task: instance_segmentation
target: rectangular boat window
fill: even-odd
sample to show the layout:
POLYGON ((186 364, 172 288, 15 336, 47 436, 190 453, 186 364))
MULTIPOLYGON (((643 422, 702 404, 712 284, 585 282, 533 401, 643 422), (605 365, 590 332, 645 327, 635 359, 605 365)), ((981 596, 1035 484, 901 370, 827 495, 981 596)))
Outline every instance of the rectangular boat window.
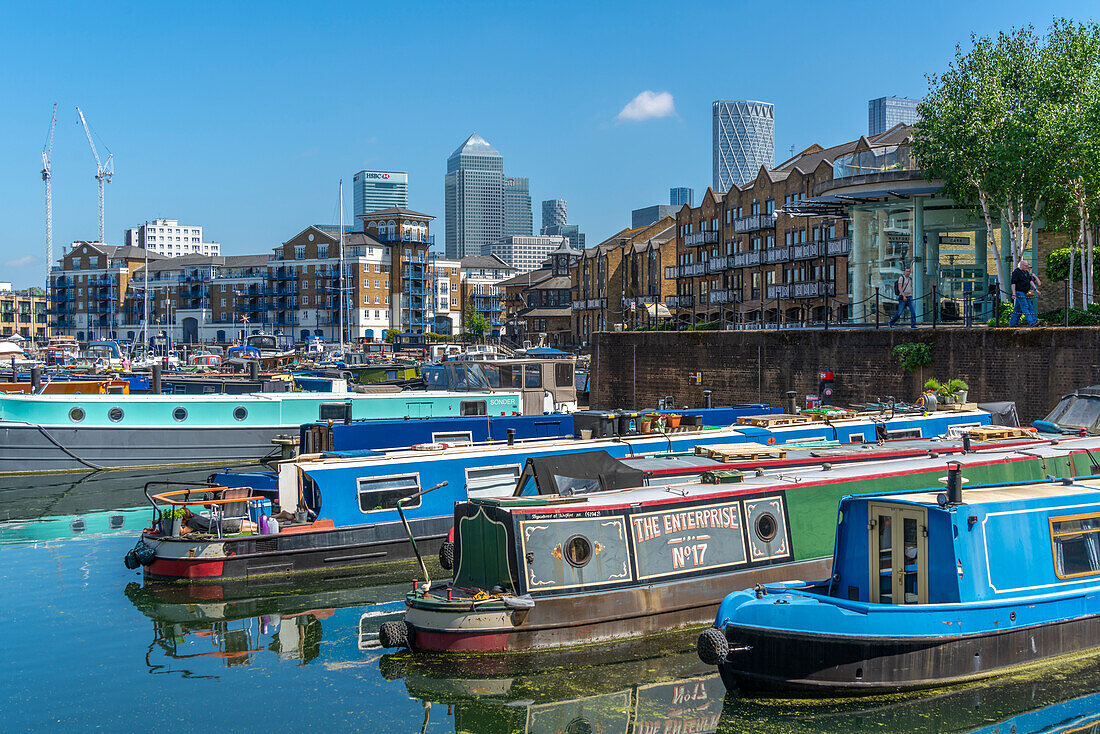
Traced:
POLYGON ((432 432, 432 442, 445 443, 449 445, 467 445, 473 443, 471 431, 459 431, 455 432, 432 432))
POLYGON ((520 383, 521 365, 500 365, 498 369, 499 371, 499 388, 520 388, 520 383))
POLYGON ((570 387, 573 382, 573 365, 569 363, 555 364, 555 381, 556 387, 570 387))
POLYGON ((520 466, 516 464, 503 466, 471 468, 466 471, 467 485, 467 493, 470 498, 485 496, 500 497, 511 496, 515 489, 520 473, 520 466))
POLYGON ((1063 579, 1100 573, 1100 515, 1078 517, 1051 518, 1050 523, 1056 576, 1063 579))
POLYGON ((475 401, 461 401, 460 406, 460 416, 482 416, 487 415, 487 410, 486 401, 481 400, 475 401))
POLYGON ((529 388, 538 388, 542 386, 541 366, 537 364, 528 364, 524 366, 524 387, 529 388))
MULTIPOLYGON (((397 500, 416 494, 419 490, 419 474, 413 474, 381 477, 363 477, 358 479, 358 492, 360 509, 363 513, 385 510, 392 510, 397 508, 397 500)), ((402 507, 409 508, 419 507, 422 501, 420 497, 414 502, 407 503, 402 507)))

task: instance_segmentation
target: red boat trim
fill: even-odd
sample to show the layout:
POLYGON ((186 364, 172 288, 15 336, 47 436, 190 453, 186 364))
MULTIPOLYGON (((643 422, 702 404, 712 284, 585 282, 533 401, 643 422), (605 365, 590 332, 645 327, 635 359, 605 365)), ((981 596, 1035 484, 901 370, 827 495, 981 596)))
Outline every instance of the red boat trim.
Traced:
POLYGON ((147 567, 150 574, 158 576, 182 578, 204 578, 220 576, 223 572, 223 560, 213 561, 198 559, 169 559, 157 558, 147 567))

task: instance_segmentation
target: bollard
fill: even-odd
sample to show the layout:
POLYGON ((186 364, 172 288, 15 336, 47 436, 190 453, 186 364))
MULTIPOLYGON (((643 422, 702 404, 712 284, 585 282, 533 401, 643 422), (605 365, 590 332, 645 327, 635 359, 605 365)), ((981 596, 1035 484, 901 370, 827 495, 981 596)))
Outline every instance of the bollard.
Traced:
POLYGON ((152 375, 151 379, 152 383, 151 388, 153 394, 161 394, 162 390, 161 379, 162 365, 158 362, 152 364, 152 375))
POLYGON ((38 394, 41 390, 41 368, 36 365, 31 367, 30 374, 30 378, 32 386, 32 391, 38 394))
POLYGON ((712 395, 712 390, 703 390, 704 406, 705 409, 709 409, 712 407, 711 403, 712 395))

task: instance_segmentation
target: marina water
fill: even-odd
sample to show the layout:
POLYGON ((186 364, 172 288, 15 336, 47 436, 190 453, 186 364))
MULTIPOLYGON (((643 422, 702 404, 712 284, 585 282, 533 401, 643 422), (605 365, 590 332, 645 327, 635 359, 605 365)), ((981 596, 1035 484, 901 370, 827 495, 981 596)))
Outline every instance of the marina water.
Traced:
MULTIPOLYGON (((99 474, 13 477, 0 480, 0 647, 0 704, 6 731, 107 729, 122 731, 154 726, 163 731, 193 731, 209 727, 262 731, 316 728, 329 731, 530 732, 881 731, 1008 731, 1090 730, 1100 719, 1100 658, 1068 659, 982 683, 926 693, 858 699, 773 698, 726 694, 719 678, 694 655, 694 635, 673 635, 631 648, 581 651, 564 658, 464 660, 441 667, 377 649, 374 637, 380 621, 399 618, 414 570, 364 586, 355 581, 275 587, 201 598, 178 589, 142 589, 140 570, 127 570, 121 560, 149 518, 142 489, 147 476, 116 472, 99 474)), ((202 480, 208 472, 158 472, 159 479, 202 480)))

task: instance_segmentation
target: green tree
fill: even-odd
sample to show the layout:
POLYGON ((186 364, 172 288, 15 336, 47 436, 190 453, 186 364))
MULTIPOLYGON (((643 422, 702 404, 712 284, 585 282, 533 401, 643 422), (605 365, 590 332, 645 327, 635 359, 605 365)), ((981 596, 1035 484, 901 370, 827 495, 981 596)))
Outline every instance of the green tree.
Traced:
POLYGON ((929 179, 944 179, 944 192, 958 203, 979 210, 987 224, 988 246, 995 257, 1000 288, 1007 293, 1008 271, 993 242, 995 211, 1009 227, 1012 261, 1020 260, 1031 244, 1031 221, 1042 212, 1051 177, 1050 158, 1042 143, 1048 136, 1039 129, 1049 120, 1037 113, 1044 103, 1040 64, 1041 46, 1032 28, 1028 27, 1000 33, 995 39, 973 35, 969 52, 957 45, 954 59, 943 74, 928 76, 929 90, 918 110, 920 120, 914 129, 913 152, 929 179))
MULTIPOLYGON (((1040 121, 1038 128, 1043 137, 1041 144, 1048 150, 1052 180, 1046 218, 1049 224, 1064 231, 1077 233, 1077 243, 1067 259, 1068 278, 1072 283, 1082 275, 1082 303, 1086 306, 1096 300, 1093 243, 1093 223, 1100 219, 1100 75, 1100 27, 1094 22, 1080 23, 1059 19, 1052 25, 1040 58, 1040 82, 1044 104, 1036 112, 1040 121), (1074 252, 1079 258, 1079 276, 1075 276, 1074 252)), ((1070 307, 1074 305, 1074 290, 1070 290, 1070 307)), ((1048 271, 1048 279, 1055 276, 1048 271)))
POLYGON ((28 294, 34 296, 42 296, 46 295, 45 289, 37 286, 33 286, 28 289, 28 294))
POLYGON ((384 332, 383 339, 384 343, 393 343, 395 337, 401 333, 399 329, 389 329, 384 332))
POLYGON ((471 313, 466 316, 465 323, 465 330, 472 335, 476 341, 480 341, 491 329, 491 323, 485 316, 475 313, 471 313))

